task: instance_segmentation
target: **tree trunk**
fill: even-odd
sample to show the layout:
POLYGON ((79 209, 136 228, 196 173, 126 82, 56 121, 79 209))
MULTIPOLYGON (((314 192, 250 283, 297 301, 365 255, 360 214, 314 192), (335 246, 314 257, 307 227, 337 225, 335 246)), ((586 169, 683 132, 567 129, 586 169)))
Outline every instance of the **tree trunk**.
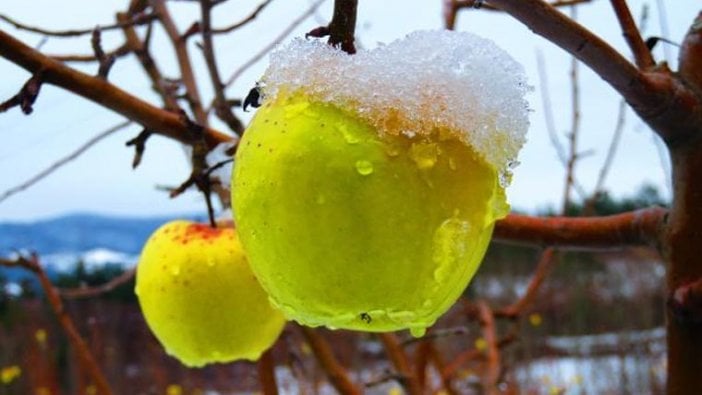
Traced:
POLYGON ((667 284, 670 297, 667 311, 668 353, 668 375, 667 394, 689 394, 702 390, 702 316, 700 316, 700 302, 699 287, 694 287, 702 278, 702 138, 696 137, 693 141, 670 148, 673 167, 674 200, 669 215, 663 250, 668 265, 667 276, 667 284))

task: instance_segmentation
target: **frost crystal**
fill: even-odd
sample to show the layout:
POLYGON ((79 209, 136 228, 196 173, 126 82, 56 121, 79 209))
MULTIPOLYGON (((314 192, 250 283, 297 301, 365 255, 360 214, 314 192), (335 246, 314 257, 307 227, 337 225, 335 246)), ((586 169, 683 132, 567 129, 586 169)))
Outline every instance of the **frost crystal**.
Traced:
POLYGON ((291 93, 299 90, 313 100, 330 103, 342 109, 354 112, 374 125, 382 133, 416 136, 427 135, 436 131, 452 133, 475 149, 486 161, 497 169, 507 170, 523 144, 528 126, 528 104, 523 95, 529 90, 522 66, 491 41, 466 32, 434 31, 420 31, 388 44, 369 51, 363 51, 351 56, 320 41, 297 39, 273 52, 270 58, 270 65, 263 76, 264 94, 269 100, 282 91, 291 93))

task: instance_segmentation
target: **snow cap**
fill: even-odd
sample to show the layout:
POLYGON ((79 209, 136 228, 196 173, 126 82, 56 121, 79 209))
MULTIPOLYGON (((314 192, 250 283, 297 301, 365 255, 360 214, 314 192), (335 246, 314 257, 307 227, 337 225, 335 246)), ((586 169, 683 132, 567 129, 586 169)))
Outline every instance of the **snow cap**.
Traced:
POLYGON ((516 162, 518 151, 524 143, 528 125, 528 104, 524 96, 531 88, 527 85, 523 67, 493 42, 470 33, 442 30, 414 32, 389 44, 350 55, 319 40, 295 39, 274 51, 270 57, 270 64, 262 79, 264 96, 270 100, 281 92, 301 92, 313 100, 332 104, 343 110, 352 112, 374 125, 381 134, 403 134, 409 137, 448 132, 474 149, 484 160, 502 173, 507 173, 516 162))

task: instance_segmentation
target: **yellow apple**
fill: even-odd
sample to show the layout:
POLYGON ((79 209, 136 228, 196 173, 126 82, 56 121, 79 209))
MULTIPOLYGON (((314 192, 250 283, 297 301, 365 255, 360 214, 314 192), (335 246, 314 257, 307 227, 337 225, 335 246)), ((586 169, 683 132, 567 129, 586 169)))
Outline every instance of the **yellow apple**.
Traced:
POLYGON ((489 242, 495 220, 505 215, 508 209, 497 171, 453 134, 441 129, 422 136, 412 136, 383 134, 363 119, 334 105, 311 100, 302 93, 280 95, 260 108, 240 142, 236 157, 232 192, 233 206, 241 240, 254 271, 273 301, 287 317, 306 325, 372 331, 389 331, 408 328, 418 336, 456 301, 477 269, 489 242))
POLYGON ((162 226, 149 239, 144 247, 137 267, 136 280, 136 293, 147 324, 168 353, 189 367, 199 367, 209 363, 228 362, 240 359, 255 360, 276 341, 283 328, 285 321, 283 315, 271 306, 267 297, 251 270, 233 228, 213 228, 207 225, 185 221, 173 221, 162 226))
POLYGON ((380 332, 407 328, 418 336, 457 300, 476 271, 489 242, 495 221, 505 216, 509 210, 504 191, 528 126, 528 104, 524 97, 529 90, 521 65, 490 41, 466 32, 416 31, 401 39, 351 56, 320 41, 297 39, 274 51, 259 85, 263 102, 239 143, 232 180, 232 204, 242 244, 255 274, 275 305, 288 317, 306 325, 380 332))

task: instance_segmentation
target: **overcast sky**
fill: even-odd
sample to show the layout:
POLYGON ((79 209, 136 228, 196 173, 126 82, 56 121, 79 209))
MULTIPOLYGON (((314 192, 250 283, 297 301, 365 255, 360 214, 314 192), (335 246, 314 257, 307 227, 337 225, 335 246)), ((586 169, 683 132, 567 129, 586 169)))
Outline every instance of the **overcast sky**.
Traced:
MULTIPOLYGON (((141 167, 133 171, 131 167, 133 152, 123 144, 141 130, 136 124, 103 140, 83 155, 31 188, 0 202, 0 220, 31 220, 78 212, 89 212, 138 216, 183 213, 204 213, 204 205, 198 194, 191 192, 172 200, 155 187, 159 185, 175 186, 187 178, 189 171, 187 157, 177 143, 158 137, 150 139, 141 167)), ((532 107, 531 126, 508 196, 513 207, 527 211, 560 204, 564 181, 564 170, 548 137, 541 102, 542 87, 537 74, 537 52, 542 53, 548 76, 548 85, 556 127, 563 142, 571 121, 569 73, 570 59, 563 51, 533 34, 518 22, 500 13, 481 11, 465 11, 460 14, 457 29, 472 32, 492 39, 523 64, 535 89, 529 98, 532 107)), ((47 85, 43 87, 33 114, 25 117, 17 108, 0 115, 0 194, 33 176, 109 127, 124 120, 121 116, 59 89, 47 85)), ((590 153, 578 163, 576 177, 586 191, 592 191, 616 123, 619 99, 614 91, 588 69, 582 67, 579 87, 582 95, 580 151, 590 153)), ((359 43, 366 48, 389 42, 415 30, 442 28, 441 0, 360 0, 358 26, 359 43)), ((652 133, 631 111, 627 111, 622 141, 605 188, 617 196, 633 194, 644 182, 655 185, 668 196, 667 177, 652 133)), ((112 23, 115 12, 126 8, 127 0, 78 1, 64 0, 58 7, 55 0, 26 0, 0 2, 0 12, 27 23, 51 29, 84 28, 112 23)), ((310 5, 308 0, 274 0, 253 23, 227 36, 218 37, 216 43, 220 69, 225 78, 250 58, 257 49, 270 42, 310 5)), ((679 43, 700 8, 700 0, 629 0, 629 4, 638 21, 644 4, 648 4, 649 14, 646 35, 664 36, 679 43), (666 3, 665 16, 659 12, 658 2, 666 3), (668 32, 662 32, 661 21, 667 25, 668 32)), ((596 0, 579 8, 579 20, 628 56, 628 51, 608 0, 596 0)), ((131 57, 118 60, 110 75, 110 80, 124 89, 160 106, 139 64, 131 57)), ((5 100, 15 94, 29 76, 21 69, 0 57, 0 99, 5 100)), ((261 1, 229 1, 216 9, 214 24, 220 26, 234 22, 249 14, 261 1)), ((153 49, 158 63, 168 77, 178 74, 173 52, 160 29, 155 29, 153 49)), ((68 39, 52 38, 41 47, 45 53, 90 53, 90 37, 68 39)), ((264 69, 268 60, 264 58, 239 78, 227 92, 230 97, 244 97, 264 69)), ((211 89, 201 53, 195 46, 197 40, 191 40, 190 52, 205 102, 211 98, 211 89)), ((169 2, 182 30, 198 18, 199 9, 194 2, 169 2)), ((319 25, 331 15, 331 0, 327 0, 315 15, 307 19, 288 38, 301 35, 319 25)), ((0 28, 33 46, 39 44, 42 36, 18 31, 1 21, 0 28)), ((677 47, 659 45, 654 52, 657 60, 668 58, 674 69, 676 63, 677 47)), ((104 48, 113 48, 122 42, 121 33, 115 32, 103 36, 104 48)), ((93 73, 96 66, 88 65, 80 68, 93 73)), ((237 112, 247 121, 251 115, 237 112)))

